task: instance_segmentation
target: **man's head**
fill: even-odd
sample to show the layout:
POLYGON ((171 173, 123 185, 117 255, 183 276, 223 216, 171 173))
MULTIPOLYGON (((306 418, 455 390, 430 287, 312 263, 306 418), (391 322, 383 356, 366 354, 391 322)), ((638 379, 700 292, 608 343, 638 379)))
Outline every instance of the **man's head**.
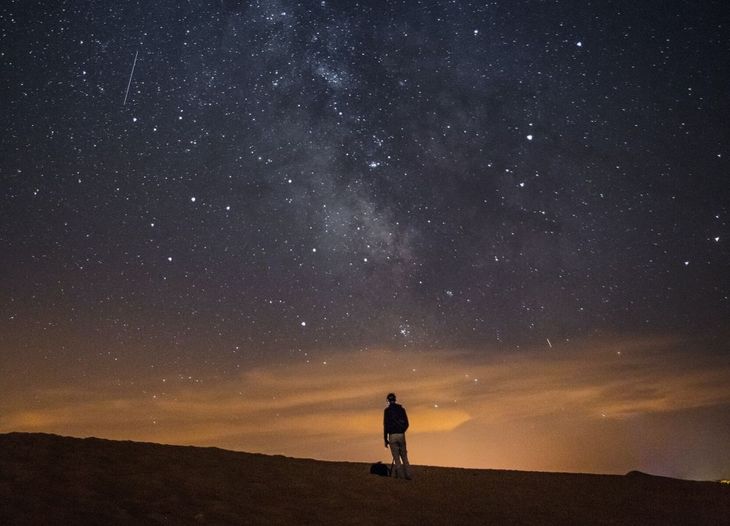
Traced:
POLYGON ((386 397, 389 403, 394 403, 396 400, 396 395, 393 393, 389 393, 386 397))

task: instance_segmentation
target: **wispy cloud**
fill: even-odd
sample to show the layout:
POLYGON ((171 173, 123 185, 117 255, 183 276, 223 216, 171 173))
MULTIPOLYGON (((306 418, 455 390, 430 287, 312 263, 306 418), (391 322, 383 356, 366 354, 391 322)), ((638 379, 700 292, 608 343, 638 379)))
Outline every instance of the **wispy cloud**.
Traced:
POLYGON ((403 352, 383 350, 331 353, 326 362, 259 367, 228 379, 209 378, 195 384, 173 376, 138 379, 133 386, 89 384, 55 389, 37 388, 32 403, 2 404, 1 430, 43 431, 205 445, 219 445, 263 452, 319 456, 334 454, 325 442, 334 441, 353 445, 344 448, 352 459, 362 459, 363 452, 379 437, 385 394, 393 389, 407 408, 412 422, 411 437, 441 435, 445 441, 458 432, 468 448, 478 449, 479 426, 503 429, 505 434, 525 421, 537 422, 552 415, 567 416, 574 424, 586 425, 591 421, 624 420, 651 414, 666 414, 730 404, 730 364, 722 357, 691 361, 685 352, 678 352, 679 342, 664 338, 587 342, 504 354, 469 352, 403 352), (469 434, 463 435, 462 430, 468 424, 469 434))

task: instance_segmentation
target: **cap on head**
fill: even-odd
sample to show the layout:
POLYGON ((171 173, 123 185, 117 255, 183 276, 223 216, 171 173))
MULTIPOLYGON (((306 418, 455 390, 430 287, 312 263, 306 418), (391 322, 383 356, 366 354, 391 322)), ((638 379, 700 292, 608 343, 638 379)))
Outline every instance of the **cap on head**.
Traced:
POLYGON ((396 400, 396 395, 393 393, 389 393, 386 398, 390 402, 395 402, 396 400))

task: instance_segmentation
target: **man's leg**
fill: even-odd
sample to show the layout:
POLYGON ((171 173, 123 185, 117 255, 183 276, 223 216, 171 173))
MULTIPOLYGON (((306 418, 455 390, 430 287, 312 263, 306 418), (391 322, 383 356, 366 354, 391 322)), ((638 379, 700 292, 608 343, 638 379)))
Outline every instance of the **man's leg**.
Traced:
POLYGON ((401 463, 400 450, 398 438, 392 434, 391 434, 389 438, 389 444, 393 460, 396 479, 399 475, 401 463))
POLYGON ((400 452, 400 456, 402 460, 404 473, 406 479, 410 480, 411 476, 410 475, 410 468, 407 453, 405 435, 404 435, 401 443, 400 452))

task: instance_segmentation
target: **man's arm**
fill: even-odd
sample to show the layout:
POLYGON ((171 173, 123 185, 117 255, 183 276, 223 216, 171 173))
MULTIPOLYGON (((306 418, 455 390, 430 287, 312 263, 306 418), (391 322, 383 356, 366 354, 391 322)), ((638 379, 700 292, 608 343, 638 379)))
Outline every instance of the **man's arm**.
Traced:
POLYGON ((388 409, 384 410, 383 425, 383 431, 384 441, 385 447, 388 447, 389 443, 388 438, 388 434, 386 425, 387 419, 387 410, 388 409))

